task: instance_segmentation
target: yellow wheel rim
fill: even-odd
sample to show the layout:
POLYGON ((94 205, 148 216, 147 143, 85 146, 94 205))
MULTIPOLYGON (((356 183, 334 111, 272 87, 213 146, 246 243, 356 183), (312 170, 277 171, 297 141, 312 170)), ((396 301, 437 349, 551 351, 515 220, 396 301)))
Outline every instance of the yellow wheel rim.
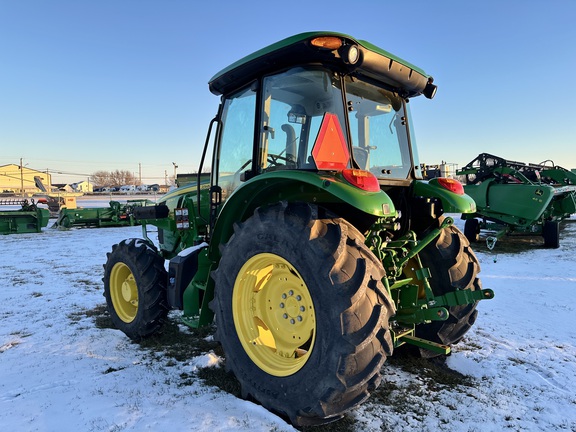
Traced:
POLYGON ((237 334, 246 353, 259 368, 274 376, 289 376, 302 368, 311 354, 316 334, 316 322, 314 306, 308 289, 302 277, 288 261, 279 256, 269 253, 262 253, 250 258, 242 267, 236 279, 232 299, 232 309, 234 322, 237 334))
POLYGON ((120 319, 126 323, 130 323, 135 319, 138 309, 138 291, 136 282, 133 274, 129 267, 124 263, 118 262, 113 267, 110 276, 110 296, 116 313, 120 319))

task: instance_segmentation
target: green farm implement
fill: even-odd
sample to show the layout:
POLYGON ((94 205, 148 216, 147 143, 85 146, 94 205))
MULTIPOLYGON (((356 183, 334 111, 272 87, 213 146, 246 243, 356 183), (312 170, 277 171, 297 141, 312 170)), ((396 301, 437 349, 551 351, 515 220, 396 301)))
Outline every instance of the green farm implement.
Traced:
POLYGON ((85 227, 101 227, 124 226, 132 226, 140 224, 134 217, 134 209, 141 206, 153 203, 148 200, 129 200, 124 204, 117 201, 110 201, 108 207, 97 208, 72 208, 62 207, 59 212, 57 221, 52 228, 68 228, 76 226, 85 227))
POLYGON ((38 207, 34 200, 29 202, 27 199, 0 199, 0 206, 20 206, 20 209, 10 209, 0 210, 0 234, 31 233, 41 232, 42 228, 47 226, 50 217, 49 210, 44 208, 38 207))
POLYGON ((311 32, 292 36, 245 57, 216 74, 209 82, 210 92, 221 97, 219 109, 208 130, 196 181, 168 193, 155 205, 136 207, 133 214, 142 224, 142 238, 125 240, 113 246, 104 266, 104 293, 113 324, 136 341, 159 331, 170 309, 182 309, 182 321, 192 327, 216 324, 215 337, 223 347, 227 367, 240 381, 243 394, 300 427, 334 421, 365 400, 381 381, 383 362, 398 349, 428 357, 448 354, 474 324, 478 300, 493 298, 493 291, 480 287, 479 263, 467 240, 444 213, 475 213, 475 204, 458 181, 448 178, 422 179, 408 101, 421 95, 431 99, 437 90, 431 77, 421 69, 369 43, 338 33, 311 32), (210 165, 210 175, 200 174, 210 165))
POLYGON ((498 238, 511 234, 539 235, 543 237, 545 248, 559 248, 560 231, 558 223, 576 213, 576 174, 549 161, 538 164, 529 164, 508 160, 483 152, 456 173, 465 179, 464 191, 475 200, 477 208, 476 212, 461 215, 465 221, 465 236, 472 242, 478 241, 482 230, 486 230, 488 234, 486 240, 489 248, 493 247, 498 238))

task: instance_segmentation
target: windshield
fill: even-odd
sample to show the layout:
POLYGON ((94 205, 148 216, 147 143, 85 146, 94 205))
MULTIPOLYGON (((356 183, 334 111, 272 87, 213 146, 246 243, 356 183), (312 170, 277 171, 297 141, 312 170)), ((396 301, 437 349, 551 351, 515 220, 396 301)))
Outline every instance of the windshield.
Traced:
POLYGON ((266 77, 263 84, 261 111, 262 125, 260 137, 260 171, 267 171, 281 169, 317 169, 316 164, 312 154, 324 119, 329 113, 345 135, 345 117, 340 77, 322 69, 311 69, 296 67, 283 73, 266 77))
POLYGON ((348 103, 348 114, 354 159, 361 169, 369 170, 379 178, 407 178, 412 166, 406 123, 405 105, 402 99, 392 92, 365 82, 346 77, 346 96, 348 103))
POLYGON ((298 67, 264 79, 261 108, 262 126, 260 138, 260 171, 280 169, 317 169, 312 156, 315 141, 326 113, 335 114, 346 140, 352 146, 352 155, 358 167, 370 171, 380 179, 395 178, 407 179, 413 165, 410 152, 406 119, 409 115, 406 110, 404 101, 395 93, 349 76, 344 77, 347 104, 343 102, 341 77, 326 70, 298 67), (346 115, 349 124, 350 138, 346 126, 346 115))

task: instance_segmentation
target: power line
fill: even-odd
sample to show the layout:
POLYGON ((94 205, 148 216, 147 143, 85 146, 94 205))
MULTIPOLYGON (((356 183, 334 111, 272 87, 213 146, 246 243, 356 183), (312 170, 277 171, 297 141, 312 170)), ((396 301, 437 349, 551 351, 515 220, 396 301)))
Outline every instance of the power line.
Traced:
POLYGON ((59 170, 48 168, 47 167, 46 172, 48 172, 51 174, 70 175, 82 176, 85 177, 91 176, 92 174, 81 173, 69 172, 59 170))

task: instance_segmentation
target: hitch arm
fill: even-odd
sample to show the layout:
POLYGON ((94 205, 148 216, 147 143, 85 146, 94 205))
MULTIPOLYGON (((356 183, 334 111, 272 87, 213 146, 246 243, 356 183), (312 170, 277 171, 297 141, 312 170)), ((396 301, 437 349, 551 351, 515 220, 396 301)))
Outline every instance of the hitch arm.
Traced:
POLYGON ((438 228, 433 229, 429 234, 425 236, 422 240, 418 241, 418 244, 404 257, 397 264, 398 268, 403 268, 409 260, 416 256, 429 244, 436 238, 437 238, 443 229, 453 225, 454 221, 451 217, 446 217, 438 228))
POLYGON ((494 293, 492 289, 485 289, 473 291, 469 289, 462 290, 458 290, 451 292, 445 294, 434 298, 435 303, 450 307, 451 306, 457 306, 465 304, 471 304, 477 302, 475 301, 492 299, 494 297, 494 293))

